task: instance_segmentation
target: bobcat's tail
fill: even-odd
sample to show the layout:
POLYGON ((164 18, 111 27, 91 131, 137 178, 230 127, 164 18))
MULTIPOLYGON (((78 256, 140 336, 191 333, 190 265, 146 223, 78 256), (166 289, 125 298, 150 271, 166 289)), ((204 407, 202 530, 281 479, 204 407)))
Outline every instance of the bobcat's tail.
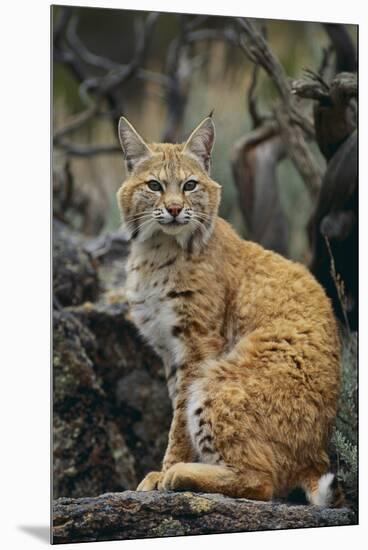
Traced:
POLYGON ((329 472, 323 475, 318 479, 310 480, 304 485, 306 497, 310 504, 327 507, 334 508, 342 507, 345 503, 345 497, 342 489, 334 473, 329 472))

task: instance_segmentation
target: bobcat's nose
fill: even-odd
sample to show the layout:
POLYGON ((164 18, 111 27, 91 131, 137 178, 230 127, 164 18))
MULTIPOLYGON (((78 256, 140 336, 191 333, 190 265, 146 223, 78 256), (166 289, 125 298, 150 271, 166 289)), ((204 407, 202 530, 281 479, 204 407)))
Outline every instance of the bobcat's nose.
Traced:
POLYGON ((170 205, 166 206, 167 211, 175 218, 176 217, 179 215, 183 208, 182 205, 181 205, 177 203, 171 203, 170 205))

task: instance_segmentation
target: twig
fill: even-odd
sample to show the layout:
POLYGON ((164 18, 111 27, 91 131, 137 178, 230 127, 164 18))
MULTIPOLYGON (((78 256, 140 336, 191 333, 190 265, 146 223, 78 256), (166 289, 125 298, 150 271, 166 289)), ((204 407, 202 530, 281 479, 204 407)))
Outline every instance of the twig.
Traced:
MULTIPOLYGON (((90 52, 79 38, 76 32, 77 24, 77 16, 71 20, 67 30, 67 35, 68 43, 75 54, 82 59, 85 63, 108 71, 109 75, 87 79, 80 85, 80 95, 85 99, 88 95, 88 90, 97 90, 102 84, 103 80, 111 75, 116 74, 126 75, 130 73, 131 69, 129 65, 125 64, 120 64, 108 58, 90 52)), ((136 74, 137 78, 154 82, 164 87, 170 85, 170 81, 166 75, 142 68, 138 68, 136 74)))
POLYGON ((256 128, 261 125, 263 118, 258 111, 258 108, 255 93, 256 88, 258 79, 259 69, 259 65, 254 65, 253 68, 251 82, 247 92, 247 96, 248 110, 252 120, 253 128, 256 128))
POLYGON ((329 46, 323 49, 323 53, 321 62, 320 66, 318 70, 318 74, 323 78, 325 75, 330 65, 331 58, 334 51, 333 45, 329 43, 329 46))
POLYGON ((244 34, 240 39, 240 46, 252 62, 258 64, 263 67, 266 72, 271 76, 279 92, 281 97, 285 104, 290 104, 290 87, 282 66, 272 52, 263 36, 247 18, 235 18, 238 24, 244 33, 244 34))
POLYGON ((330 270, 331 276, 334 282, 343 315, 346 327, 350 334, 350 326, 347 313, 346 298, 344 288, 344 283, 339 274, 337 273, 335 263, 330 244, 328 237, 324 233, 323 235, 326 245, 330 259, 330 270))
POLYGON ((313 72, 309 70, 304 71, 306 78, 298 79, 294 80, 291 85, 292 93, 300 97, 308 99, 320 100, 327 101, 329 100, 329 87, 320 76, 313 72))
POLYGON ((193 19, 186 23, 186 28, 189 32, 190 31, 194 30, 208 20, 209 16, 207 15, 199 15, 194 17, 193 18, 193 19))
POLYGON ((77 81, 82 82, 87 76, 85 68, 78 57, 65 43, 65 34, 66 36, 68 26, 72 19, 72 7, 61 7, 61 12, 59 18, 54 26, 53 41, 53 56, 55 60, 68 66, 77 81))
POLYGON ((263 36, 247 18, 236 18, 236 21, 245 34, 239 40, 241 49, 253 63, 260 65, 270 77, 274 83, 278 91, 282 101, 287 108, 291 120, 302 128, 309 138, 314 138, 314 132, 313 126, 310 120, 302 114, 296 104, 291 92, 291 84, 281 64, 272 52, 263 36))
POLYGON ((54 132, 54 142, 56 142, 66 135, 71 133, 79 129, 92 119, 98 112, 100 104, 100 100, 98 100, 85 110, 72 117, 63 127, 59 129, 54 132))
POLYGON ((160 14, 152 12, 149 15, 143 24, 139 19, 136 24, 136 42, 137 44, 134 56, 129 64, 122 70, 116 74, 108 75, 106 77, 100 84, 97 91, 98 95, 105 94, 120 86, 128 80, 138 70, 140 65, 144 62, 147 51, 154 26, 160 14))
POLYGON ((70 164, 68 160, 65 164, 64 168, 65 182, 65 193, 62 202, 61 206, 63 211, 66 211, 71 203, 73 198, 74 190, 74 179, 70 168, 70 164))
POLYGON ((304 71, 306 75, 316 82, 320 84, 323 89, 327 92, 329 91, 329 85, 328 85, 320 74, 308 68, 305 68, 304 71))
POLYGON ((358 92, 357 78, 356 74, 350 73, 340 73, 336 75, 329 86, 320 75, 314 72, 309 69, 305 69, 305 78, 292 81, 292 93, 304 98, 327 101, 331 104, 348 104, 350 99, 357 98, 358 92))
POLYGON ((89 65, 103 69, 107 71, 118 68, 119 64, 109 59, 95 54, 89 51, 87 47, 83 43, 78 36, 77 32, 77 28, 79 20, 79 17, 76 15, 71 18, 69 23, 66 29, 66 36, 67 42, 73 52, 85 62, 89 65))
POLYGON ((189 48, 195 44, 200 42, 213 41, 222 41, 228 43, 233 46, 239 47, 239 34, 235 32, 233 28, 229 27, 222 29, 196 28, 207 19, 207 16, 201 16, 185 23, 185 17, 180 15, 181 23, 181 32, 171 43, 168 48, 166 67, 166 73, 170 79, 170 86, 167 87, 166 99, 168 107, 168 117, 162 137, 163 141, 173 141, 179 138, 179 129, 182 123, 183 118, 189 91, 190 78, 197 67, 203 63, 203 56, 189 58, 188 53, 189 48))
POLYGON ((58 47, 65 33, 65 31, 69 22, 72 17, 72 11, 71 7, 64 6, 61 7, 61 11, 60 15, 58 19, 55 23, 53 27, 53 40, 54 46, 58 47))
POLYGON ((332 98, 335 103, 343 103, 347 104, 352 98, 356 99, 358 96, 358 90, 357 75, 353 73, 342 72, 342 73, 337 74, 330 84, 330 94, 332 98))
POLYGON ((191 32, 186 35, 186 39, 188 43, 193 43, 201 41, 224 41, 229 43, 235 46, 239 46, 239 35, 230 27, 223 29, 208 29, 206 28, 191 32))
POLYGON ((61 148, 65 153, 71 156, 83 157, 87 157, 97 155, 101 155, 121 153, 121 147, 115 144, 107 145, 89 145, 72 143, 68 141, 62 140, 57 141, 57 146, 61 148))
POLYGON ((279 124, 288 155, 302 176, 308 190, 312 198, 315 199, 321 186, 322 177, 322 173, 306 143, 303 133, 300 128, 297 127, 290 122, 290 115, 284 105, 281 105, 273 111, 276 119, 279 124))

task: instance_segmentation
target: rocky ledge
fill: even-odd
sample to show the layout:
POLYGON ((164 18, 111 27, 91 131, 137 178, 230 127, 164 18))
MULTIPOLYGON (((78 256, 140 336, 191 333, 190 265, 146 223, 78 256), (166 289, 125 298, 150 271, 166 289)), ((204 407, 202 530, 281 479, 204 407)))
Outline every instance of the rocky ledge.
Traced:
POLYGON ((257 502, 244 499, 231 499, 218 494, 194 494, 190 492, 176 493, 125 491, 120 493, 107 493, 97 497, 85 498, 59 498, 54 502, 53 517, 53 544, 64 543, 145 538, 220 533, 349 525, 357 524, 357 520, 353 511, 347 508, 328 509, 315 506, 293 505, 275 502, 257 502))

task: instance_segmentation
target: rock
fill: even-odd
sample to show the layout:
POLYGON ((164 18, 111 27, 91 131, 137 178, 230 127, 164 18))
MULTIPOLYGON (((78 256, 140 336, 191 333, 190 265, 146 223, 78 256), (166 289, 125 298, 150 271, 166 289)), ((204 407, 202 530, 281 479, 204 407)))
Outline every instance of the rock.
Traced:
POLYGON ((357 330, 358 326, 358 134, 355 130, 350 136, 339 148, 328 164, 322 183, 315 211, 309 223, 310 239, 312 247, 312 258, 310 269, 317 279, 325 289, 332 302, 336 315, 346 327, 347 323, 351 330, 357 330), (333 259, 333 270, 331 264, 331 255, 333 259))
POLYGON ((108 491, 118 491, 135 488, 139 480, 151 469, 159 469, 167 444, 167 437, 171 416, 171 408, 161 361, 142 341, 136 329, 129 319, 124 291, 125 265, 129 246, 119 233, 110 234, 89 241, 57 221, 54 230, 54 244, 56 252, 54 262, 54 284, 56 291, 56 309, 54 313, 54 411, 53 426, 54 474, 53 478, 54 498, 92 496, 108 491))
POLYGON ((125 489, 136 485, 137 481, 134 468, 134 460, 127 446, 123 436, 110 410, 110 404, 94 368, 93 357, 96 351, 96 342, 92 333, 69 312, 54 312, 53 405, 53 489, 55 497, 68 495, 72 496, 97 495, 107 490, 125 489))
POLYGON ((88 300, 93 300, 97 299, 99 288, 99 283, 96 268, 92 261, 90 256, 84 251, 82 241, 75 232, 72 232, 67 226, 60 222, 54 220, 53 227, 53 297, 59 306, 64 306, 80 304, 88 300))
POLYGON ((298 506, 274 502, 258 502, 245 499, 234 499, 215 494, 196 494, 188 492, 179 493, 154 491, 148 492, 126 491, 122 493, 108 493, 95 498, 71 499, 64 498, 55 501, 53 511, 53 543, 62 543, 143 538, 218 533, 300 528, 345 525, 352 525, 358 523, 353 511, 347 508, 331 509, 303 505, 298 506))
POLYGON ((137 480, 141 479, 150 470, 160 469, 162 459, 166 450, 168 433, 172 414, 162 363, 153 351, 144 344, 135 327, 128 319, 126 304, 121 302, 111 304, 101 301, 99 303, 67 308, 94 336, 96 344, 94 367, 101 382, 101 387, 109 398, 110 410, 135 460, 135 469, 137 480))
POLYGON ((135 459, 136 465, 136 474, 139 479, 143 478, 145 474, 152 470, 160 470, 163 457, 167 446, 168 436, 172 415, 172 410, 165 381, 163 375, 154 377, 150 374, 149 370, 136 369, 128 375, 120 379, 116 388, 116 399, 121 415, 121 428, 127 439, 131 451, 135 459))

